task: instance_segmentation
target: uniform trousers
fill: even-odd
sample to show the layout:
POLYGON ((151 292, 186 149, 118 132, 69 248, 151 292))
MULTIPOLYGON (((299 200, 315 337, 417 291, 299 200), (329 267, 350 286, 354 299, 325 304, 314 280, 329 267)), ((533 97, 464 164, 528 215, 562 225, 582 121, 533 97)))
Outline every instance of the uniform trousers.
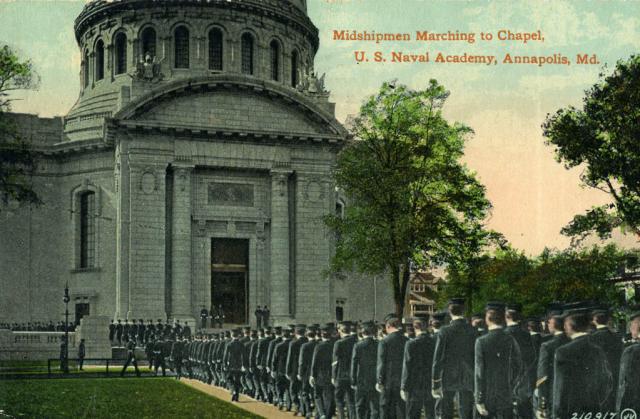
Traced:
POLYGON ((240 389, 240 385, 241 372, 236 370, 233 370, 229 371, 227 376, 229 385, 229 389, 231 392, 234 399, 238 397, 240 389))
POLYGON ((315 402, 316 408, 321 418, 325 418, 329 419, 335 415, 335 410, 334 389, 332 384, 324 385, 318 385, 317 383, 314 389, 315 391, 315 402))
POLYGON ((342 419, 346 418, 345 413, 345 406, 348 413, 348 418, 354 418, 356 414, 355 409, 354 393, 352 389, 348 380, 342 380, 337 383, 335 390, 335 396, 338 418, 342 419))
POLYGON ((357 388, 355 392, 355 400, 357 416, 357 419, 377 419, 379 416, 379 406, 380 408, 379 394, 374 388, 366 389, 357 388))
POLYGON ((269 385, 270 376, 269 375, 264 368, 259 372, 261 379, 261 387, 263 396, 263 400, 266 402, 270 402, 271 398, 270 390, 269 385))
POLYGON ((408 401, 406 406, 408 419, 420 419, 422 410, 424 410, 427 419, 435 419, 435 410, 434 401, 430 394, 429 395, 421 394, 411 394, 408 401))
POLYGON ((297 377, 292 377, 290 381, 289 391, 291 402, 291 404, 296 406, 299 411, 301 410, 301 405, 300 396, 302 385, 301 381, 296 378, 297 377))
POLYGON ((532 402, 531 398, 525 400, 517 402, 515 409, 515 416, 519 419, 533 419, 533 409, 532 402))
POLYGON ((160 354, 155 356, 155 363, 154 361, 155 367, 155 372, 156 376, 158 372, 158 369, 162 368, 162 375, 166 377, 166 366, 164 357, 160 354))
POLYGON ((313 387, 312 389, 308 383, 302 386, 300 394, 300 410, 301 414, 307 418, 310 418, 313 412, 313 387))
POLYGON ((277 400, 279 405, 285 407, 289 410, 291 409, 291 399, 289 391, 289 381, 286 376, 281 374, 277 374, 275 380, 275 384, 277 400))
POLYGON ((255 368, 251 374, 251 377, 253 381, 254 397, 258 397, 262 398, 262 390, 260 382, 260 377, 261 371, 255 368))
POLYGON ((405 418, 406 412, 406 406, 400 395, 400 387, 390 387, 386 386, 380 396, 380 419, 398 419, 405 418))
POLYGON ((511 408, 500 409, 493 411, 489 411, 489 416, 482 416, 475 410, 475 417, 483 419, 514 419, 514 415, 513 408, 509 407, 511 408))
POLYGON ((135 371, 136 375, 140 376, 140 373, 138 369, 137 361, 134 355, 135 354, 128 354, 127 360, 126 361, 121 372, 121 376, 123 376, 127 368, 130 364, 133 364, 135 371))
POLYGON ((440 419, 454 419, 454 402, 457 395, 459 403, 459 415, 461 419, 473 419, 474 403, 473 391, 443 391, 443 397, 436 401, 436 416, 440 419))

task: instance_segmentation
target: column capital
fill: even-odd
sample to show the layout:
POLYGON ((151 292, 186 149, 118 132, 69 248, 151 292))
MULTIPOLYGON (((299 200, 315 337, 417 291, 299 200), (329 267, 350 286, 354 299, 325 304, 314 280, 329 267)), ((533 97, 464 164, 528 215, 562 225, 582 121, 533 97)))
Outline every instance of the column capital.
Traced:
POLYGON ((270 174, 272 178, 278 180, 287 179, 293 172, 294 171, 288 168, 274 168, 270 170, 270 174))
POLYGON ((188 174, 192 172, 194 170, 195 166, 191 164, 177 163, 178 164, 174 164, 176 163, 172 164, 172 167, 175 172, 179 174, 188 174))

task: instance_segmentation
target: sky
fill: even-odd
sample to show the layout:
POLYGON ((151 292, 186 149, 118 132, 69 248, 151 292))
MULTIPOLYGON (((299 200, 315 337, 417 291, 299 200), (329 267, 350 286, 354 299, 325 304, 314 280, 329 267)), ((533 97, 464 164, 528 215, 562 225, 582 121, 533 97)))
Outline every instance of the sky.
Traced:
MULTIPOLYGON (((315 60, 315 69, 320 74, 326 73, 326 88, 331 91, 330 100, 336 103, 336 116, 341 121, 356 114, 363 99, 376 92, 382 82, 394 79, 415 89, 427 86, 429 80, 435 78, 451 92, 444 111, 446 118, 469 125, 475 133, 468 142, 464 160, 486 187, 493 206, 489 227, 502 232, 512 244, 530 254, 538 253, 545 247, 562 249, 569 245, 569 239, 559 233, 573 215, 610 200, 603 192, 581 187, 579 177, 582 169, 567 170, 555 160, 553 149, 545 144, 541 128, 547 114, 568 106, 580 106, 584 91, 596 82, 600 73, 610 71, 616 62, 640 51, 640 0, 584 0, 566 1, 521 0, 307 0, 310 17, 320 31, 320 47, 315 60), (341 41, 333 39, 333 30, 350 30, 384 33, 409 33, 413 39, 409 42, 387 42, 341 41), (416 31, 442 32, 489 33, 495 38, 491 41, 476 39, 475 43, 448 41, 432 42, 414 41, 416 31), (572 65, 503 64, 502 60, 507 52, 513 56, 566 56, 572 65), (433 62, 439 51, 445 55, 495 55, 498 65, 439 63, 433 62), (540 33, 545 41, 516 42, 497 40, 499 30, 508 30, 514 33, 540 33), (391 51, 409 54, 430 54, 430 63, 392 63, 391 51), (369 58, 376 51, 382 52, 388 62, 355 62, 354 51, 365 51, 369 58), (577 54, 596 54, 598 64, 588 65, 575 63, 577 54)), ((46 116, 66 114, 77 98, 79 90, 80 55, 73 35, 73 23, 86 1, 77 0, 15 1, 0 0, 0 43, 7 43, 32 60, 41 78, 39 91, 22 93, 12 110, 46 116)), ((628 246, 638 244, 632 237, 622 237, 618 240, 628 246)))

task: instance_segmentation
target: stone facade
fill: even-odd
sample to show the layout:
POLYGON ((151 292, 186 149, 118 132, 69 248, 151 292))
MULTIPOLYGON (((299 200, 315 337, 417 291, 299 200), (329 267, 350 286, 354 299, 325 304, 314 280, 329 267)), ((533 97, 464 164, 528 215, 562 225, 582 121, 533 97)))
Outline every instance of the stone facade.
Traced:
POLYGON ((247 0, 123 0, 115 2, 90 2, 76 21, 76 36, 83 57, 80 98, 66 117, 49 119, 14 114, 21 129, 42 152, 42 161, 34 181, 45 203, 41 208, 10 207, 0 212, 0 231, 4 239, 0 243, 0 286, 7 291, 0 294, 0 321, 44 320, 60 318, 62 289, 68 281, 73 303, 89 304, 90 314, 125 319, 196 319, 201 308, 221 303, 212 299, 219 275, 244 279, 244 290, 238 290, 243 306, 239 322, 254 322, 255 307, 268 305, 273 319, 280 323, 335 320, 337 303, 346 318, 367 319, 373 315, 372 303, 379 318, 391 309, 387 285, 379 280, 375 305, 370 277, 343 281, 325 275, 333 249, 333 238, 322 219, 337 210, 339 200, 332 174, 337 154, 349 136, 335 117, 322 81, 313 74, 313 59, 318 47, 318 31, 307 16, 305 1, 247 0), (213 263, 213 247, 231 238, 247 246, 246 264, 213 263), (152 27, 155 47, 148 46, 152 27))

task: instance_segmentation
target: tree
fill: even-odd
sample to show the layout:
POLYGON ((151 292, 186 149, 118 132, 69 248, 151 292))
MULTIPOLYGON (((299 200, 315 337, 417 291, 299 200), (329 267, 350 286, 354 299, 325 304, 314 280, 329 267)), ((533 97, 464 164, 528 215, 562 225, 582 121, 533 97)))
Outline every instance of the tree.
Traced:
POLYGON ((627 60, 618 62, 612 74, 608 76, 601 74, 599 82, 585 92, 582 110, 571 107, 559 110, 553 115, 548 115, 542 127, 547 144, 555 146, 556 158, 568 168, 585 166, 581 179, 584 185, 601 190, 610 195, 612 202, 607 205, 593 207, 583 214, 577 214, 561 232, 579 241, 594 232, 602 239, 610 237, 613 230, 618 227, 629 230, 640 238, 640 136, 640 56, 633 55, 627 60))
MULTIPOLYGON (((538 256, 528 257, 522 252, 509 247, 487 254, 480 260, 475 271, 475 281, 478 287, 472 309, 481 312, 487 301, 498 300, 522 304, 525 315, 539 315, 544 313, 547 306, 554 301, 570 302, 575 301, 597 301, 615 306, 620 304, 619 291, 611 279, 619 275, 621 267, 635 267, 637 263, 637 251, 623 251, 612 244, 602 247, 596 246, 586 249, 576 250, 572 248, 560 251, 546 249, 538 256)), ((467 272, 449 268, 444 288, 440 294, 440 303, 444 304, 447 298, 462 293, 468 284, 467 272)))
POLYGON ((460 246, 472 237, 485 235, 483 223, 491 206, 485 195, 485 189, 460 160, 463 155, 465 141, 473 130, 459 123, 449 123, 442 115, 442 109, 450 93, 433 79, 425 90, 412 90, 403 85, 384 83, 378 93, 365 101, 353 123, 352 132, 355 138, 339 154, 336 171, 336 183, 344 192, 348 201, 343 217, 330 216, 325 220, 338 236, 332 267, 335 271, 354 270, 365 273, 387 275, 393 291, 396 313, 402 316, 406 293, 412 270, 461 259, 460 246))
POLYGON ((4 204, 11 200, 25 203, 40 204, 41 200, 33 188, 31 177, 36 168, 36 155, 29 141, 21 137, 14 122, 8 115, 11 109, 11 103, 17 99, 10 97, 13 92, 20 90, 36 88, 39 80, 30 60, 22 61, 18 56, 9 46, 5 45, 0 50, 0 198, 4 204))

